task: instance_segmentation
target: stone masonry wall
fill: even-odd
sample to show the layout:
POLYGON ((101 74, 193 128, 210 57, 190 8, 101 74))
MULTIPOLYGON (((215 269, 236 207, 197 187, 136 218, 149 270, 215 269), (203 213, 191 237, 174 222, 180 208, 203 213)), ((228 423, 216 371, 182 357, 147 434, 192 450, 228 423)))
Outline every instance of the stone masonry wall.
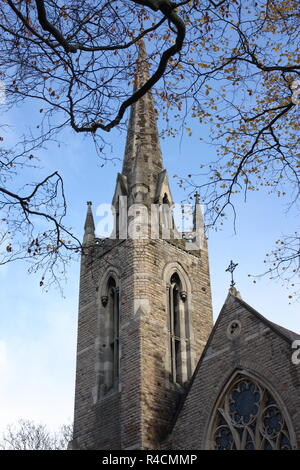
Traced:
POLYGON ((191 308, 191 321, 194 338, 192 347, 195 366, 200 356, 212 327, 211 300, 207 252, 203 251, 200 256, 191 254, 169 242, 164 240, 125 240, 105 245, 98 249, 99 255, 93 254, 93 262, 82 268, 80 294, 75 409, 75 423, 74 436, 80 448, 117 449, 144 448, 159 448, 159 441, 164 437, 173 417, 182 390, 178 390, 170 380, 169 355, 169 340, 167 324, 166 281, 163 277, 166 266, 171 263, 179 266, 189 277, 191 288, 187 298, 191 308), (101 287, 99 283, 103 275, 111 269, 117 271, 120 277, 120 382, 118 390, 111 391, 103 397, 99 396, 99 385, 97 381, 99 365, 99 299, 101 287))
POLYGON ((291 420, 296 436, 298 449, 300 446, 300 366, 293 364, 291 360, 292 352, 291 343, 284 339, 256 317, 253 313, 244 308, 234 297, 230 296, 219 318, 212 338, 197 371, 194 381, 178 417, 172 432, 169 437, 164 443, 164 448, 183 449, 189 450, 196 449, 205 449, 210 444, 207 442, 209 425, 213 408, 227 382, 236 370, 247 371, 261 379, 271 390, 275 390, 286 408, 291 420), (229 322, 237 318, 242 324, 241 334, 233 341, 227 338, 226 332, 229 322))

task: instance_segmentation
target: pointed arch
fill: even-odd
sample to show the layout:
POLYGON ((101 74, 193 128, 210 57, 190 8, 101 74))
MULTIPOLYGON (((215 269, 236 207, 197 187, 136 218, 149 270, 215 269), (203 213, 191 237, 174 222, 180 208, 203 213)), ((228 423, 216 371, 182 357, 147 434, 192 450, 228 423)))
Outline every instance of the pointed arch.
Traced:
POLYGON ((213 409, 208 428, 206 448, 217 450, 268 450, 291 449, 297 448, 295 434, 291 419, 283 402, 278 393, 263 379, 248 371, 236 370, 228 380, 213 409))
POLYGON ((173 273, 177 273, 179 276, 181 280, 183 287, 183 288, 190 296, 192 293, 192 288, 190 280, 187 272, 182 265, 178 262, 171 262, 165 265, 162 276, 165 281, 165 282, 169 282, 171 277, 173 273))

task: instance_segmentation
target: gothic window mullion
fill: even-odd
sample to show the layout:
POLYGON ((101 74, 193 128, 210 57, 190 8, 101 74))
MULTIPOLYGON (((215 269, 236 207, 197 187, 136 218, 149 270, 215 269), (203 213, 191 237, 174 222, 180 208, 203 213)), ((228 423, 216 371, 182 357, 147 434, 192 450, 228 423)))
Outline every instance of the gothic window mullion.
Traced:
POLYGON ((104 394, 117 386, 119 375, 119 294, 115 279, 111 276, 107 281, 105 293, 101 298, 102 304, 105 309, 103 313, 104 317, 103 320, 102 339, 101 343, 103 344, 104 351, 102 356, 103 366, 103 374, 102 389, 104 394))
POLYGON ((110 354, 108 368, 109 368, 108 375, 108 381, 107 385, 108 389, 112 388, 114 384, 114 359, 115 353, 114 330, 114 321, 115 299, 115 292, 114 287, 111 287, 109 291, 109 301, 108 324, 109 346, 109 350, 110 354))
POLYGON ((175 272, 170 278, 170 283, 167 289, 168 293, 167 297, 168 301, 168 329, 170 336, 170 352, 171 378, 174 383, 182 385, 189 379, 192 373, 191 360, 191 353, 189 332, 189 328, 188 324, 189 320, 188 304, 187 300, 187 292, 183 287, 179 275, 175 272))
POLYGON ((243 449, 243 451, 246 447, 248 434, 248 430, 246 426, 242 429, 240 445, 240 449, 243 449))
POLYGON ((174 343, 175 349, 174 353, 175 363, 175 374, 177 383, 181 383, 182 376, 181 371, 181 339, 180 316, 180 306, 179 291, 179 287, 176 282, 173 287, 173 310, 174 332, 174 343))
MULTIPOLYGON (((255 428, 255 438, 254 442, 255 448, 264 450, 263 449, 263 441, 265 441, 265 440, 261 433, 261 428, 260 424, 262 419, 262 415, 264 408, 264 406, 260 406, 258 411, 257 418, 256 417, 257 424, 255 428)), ((261 403, 265 405, 266 399, 266 391, 264 390, 262 392, 261 403)))
POLYGON ((114 347, 113 368, 113 372, 114 382, 118 379, 119 375, 119 295, 118 288, 114 288, 114 295, 113 318, 113 339, 114 347))
POLYGON ((172 379, 175 383, 176 381, 176 356, 175 341, 174 320, 174 296, 173 291, 174 287, 175 286, 171 285, 169 291, 169 310, 170 332, 170 346, 171 352, 170 350, 171 356, 171 371, 172 379))
POLYGON ((237 431, 232 424, 228 411, 224 409, 220 408, 219 410, 218 408, 218 412, 226 424, 226 426, 230 432, 231 433, 233 442, 236 449, 240 449, 241 444, 241 440, 239 435, 237 431))

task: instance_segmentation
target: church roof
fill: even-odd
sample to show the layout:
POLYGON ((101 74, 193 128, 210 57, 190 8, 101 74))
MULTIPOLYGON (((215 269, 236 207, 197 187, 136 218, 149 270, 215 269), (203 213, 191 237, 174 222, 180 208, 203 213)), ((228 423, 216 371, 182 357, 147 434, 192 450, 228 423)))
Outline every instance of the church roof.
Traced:
POLYGON ((272 330, 284 339, 290 342, 292 342, 295 340, 300 339, 300 334, 285 328, 269 320, 262 315, 252 307, 240 298, 236 297, 234 298, 245 308, 250 312, 252 313, 261 321, 272 330))
POLYGON ((212 330, 201 356, 198 362, 193 375, 187 386, 186 390, 182 396, 170 427, 170 434, 174 426, 191 388, 199 370, 206 353, 210 346, 216 330, 218 327, 219 321, 226 308, 231 301, 237 302, 246 310, 252 314, 260 321, 268 327, 276 334, 286 341, 290 343, 296 340, 300 340, 300 334, 285 328, 277 324, 272 322, 266 318, 242 299, 236 289, 230 289, 227 297, 212 330))
POLYGON ((268 323, 272 324, 274 330, 278 332, 280 335, 284 336, 289 340, 292 342, 295 340, 296 340, 300 339, 300 334, 297 333, 291 330, 285 328, 280 325, 271 322, 268 323))

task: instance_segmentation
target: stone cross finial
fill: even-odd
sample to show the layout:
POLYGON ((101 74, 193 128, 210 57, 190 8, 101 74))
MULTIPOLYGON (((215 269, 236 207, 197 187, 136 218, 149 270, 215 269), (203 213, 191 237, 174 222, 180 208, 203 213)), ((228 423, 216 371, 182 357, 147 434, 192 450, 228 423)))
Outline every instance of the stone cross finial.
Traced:
POLYGON ((236 268, 238 265, 238 263, 233 263, 232 259, 228 267, 225 271, 226 272, 230 272, 231 274, 231 281, 230 288, 232 288, 236 285, 235 284, 233 277, 233 273, 236 268))
POLYGON ((200 203, 200 195, 197 190, 194 195, 195 199, 195 203, 198 204, 200 203))

